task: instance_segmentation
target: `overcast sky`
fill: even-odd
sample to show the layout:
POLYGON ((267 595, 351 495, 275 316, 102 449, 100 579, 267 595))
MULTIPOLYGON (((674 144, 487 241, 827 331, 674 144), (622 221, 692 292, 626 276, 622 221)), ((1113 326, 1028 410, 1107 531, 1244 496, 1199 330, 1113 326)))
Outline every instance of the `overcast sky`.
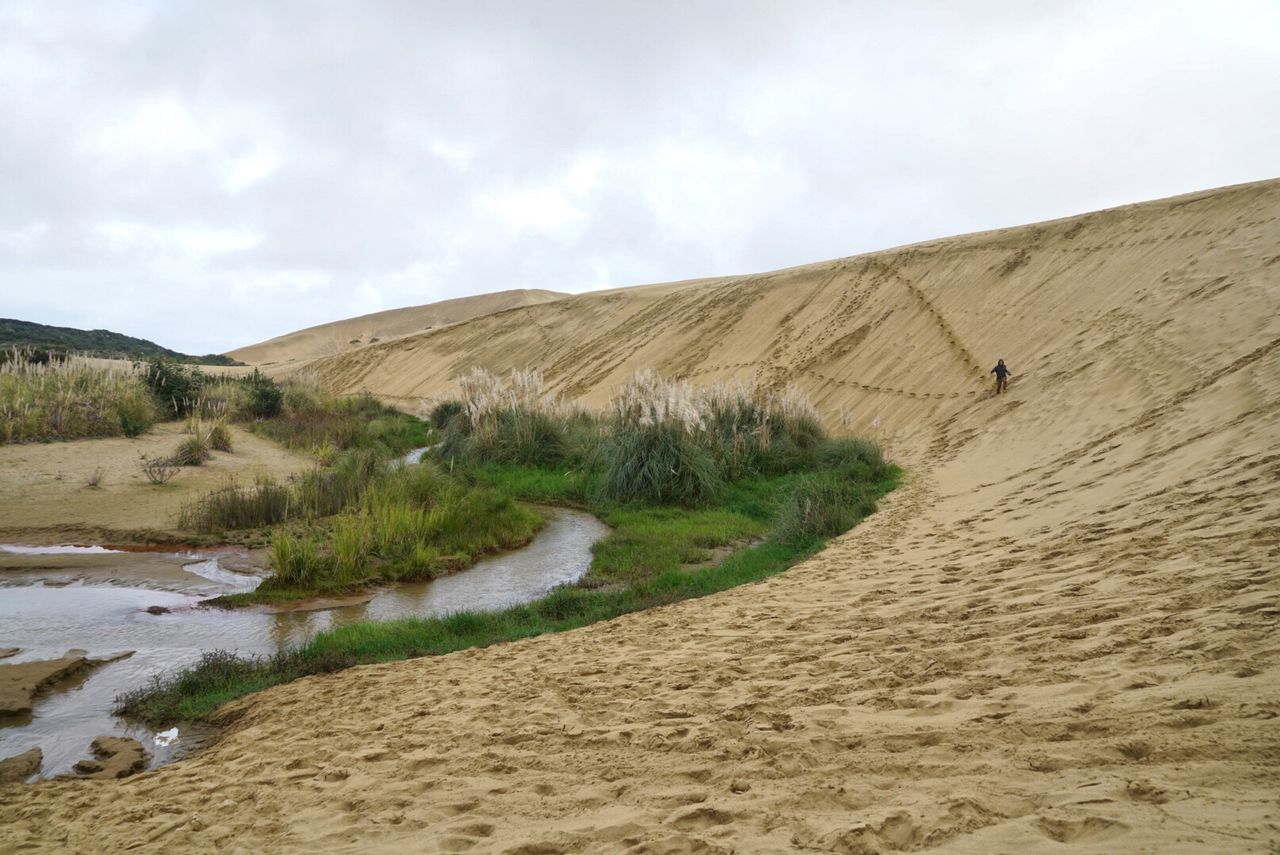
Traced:
POLYGON ((0 316, 129 333, 187 352, 217 352, 329 320, 470 294, 525 287, 572 291, 774 269, 968 231, 1017 224, 1280 174, 1280 2, 769 2, 304 2, 0 0, 0 316))

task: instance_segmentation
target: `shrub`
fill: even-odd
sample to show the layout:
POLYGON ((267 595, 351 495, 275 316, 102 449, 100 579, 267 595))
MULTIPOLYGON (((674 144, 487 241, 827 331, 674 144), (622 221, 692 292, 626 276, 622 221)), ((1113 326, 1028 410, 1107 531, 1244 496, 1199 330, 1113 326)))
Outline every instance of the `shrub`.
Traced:
POLYGON ((206 437, 199 435, 187 437, 180 442, 171 459, 178 465, 187 466, 196 466, 201 465, 211 457, 209 443, 206 437))
POLYGON ((101 487, 103 481, 105 476, 105 470, 101 467, 96 467, 92 473, 85 478, 84 485, 87 487, 96 489, 101 487))
POLYGON ((159 406, 177 417, 188 415, 196 406, 201 396, 201 390, 207 378, 198 368, 168 361, 157 357, 142 363, 135 363, 135 368, 140 370, 144 382, 159 406))
POLYGON ((159 485, 165 483, 177 474, 180 469, 180 465, 168 457, 148 458, 144 457, 139 464, 141 470, 150 483, 159 485))
POLYGON ((255 418, 269 418, 280 413, 284 400, 284 394, 279 385, 271 378, 261 373, 256 367, 243 381, 249 392, 247 407, 250 415, 255 418))

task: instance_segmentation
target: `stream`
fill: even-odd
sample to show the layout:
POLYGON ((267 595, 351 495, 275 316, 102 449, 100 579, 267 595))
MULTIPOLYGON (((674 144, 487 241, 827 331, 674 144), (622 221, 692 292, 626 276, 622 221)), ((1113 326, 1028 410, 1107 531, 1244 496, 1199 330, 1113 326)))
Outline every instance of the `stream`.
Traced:
POLYGON ((201 607, 200 602, 210 596, 253 589, 263 578, 248 567, 244 554, 228 550, 185 553, 124 552, 100 547, 44 547, 0 546, 0 648, 20 648, 19 654, 0 660, 0 665, 56 658, 77 647, 95 658, 130 650, 133 655, 55 684, 36 697, 32 713, 0 717, 0 759, 38 746, 45 752, 40 778, 64 773, 88 754, 89 743, 100 734, 125 735, 139 740, 150 754, 150 769, 190 752, 208 737, 208 733, 185 725, 175 741, 111 714, 116 695, 145 684, 152 676, 194 663, 204 651, 223 649, 244 655, 269 654, 300 643, 321 630, 363 620, 385 620, 408 616, 437 616, 464 610, 497 610, 542 596, 556 586, 577 581, 590 567, 592 545, 607 533, 605 525, 587 513, 549 507, 547 524, 527 547, 483 559, 468 570, 427 582, 392 586, 377 591, 369 601, 320 610, 274 613, 201 607), (168 613, 150 614, 148 607, 168 608, 168 613))

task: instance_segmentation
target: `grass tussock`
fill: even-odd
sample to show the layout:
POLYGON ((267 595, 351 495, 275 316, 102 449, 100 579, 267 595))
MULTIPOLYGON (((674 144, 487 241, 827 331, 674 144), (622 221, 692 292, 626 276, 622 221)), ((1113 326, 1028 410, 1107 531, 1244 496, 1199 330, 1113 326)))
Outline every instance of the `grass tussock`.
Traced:
POLYGON ((192 435, 180 441, 171 458, 177 464, 183 466, 199 466, 211 458, 210 445, 206 436, 200 435, 192 435))

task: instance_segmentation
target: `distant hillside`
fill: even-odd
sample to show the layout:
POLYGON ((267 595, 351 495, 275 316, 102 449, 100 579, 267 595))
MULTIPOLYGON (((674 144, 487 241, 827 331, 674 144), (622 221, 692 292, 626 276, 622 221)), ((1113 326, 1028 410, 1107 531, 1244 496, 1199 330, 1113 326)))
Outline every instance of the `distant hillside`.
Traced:
POLYGON ((90 330, 53 326, 13 319, 0 319, 0 350, 27 348, 64 353, 77 353, 99 357, 133 359, 157 357, 188 363, 223 365, 242 364, 229 357, 218 354, 192 356, 168 349, 148 340, 133 337, 103 329, 90 330))
POLYGON ((246 363, 264 365, 298 362, 333 355, 389 339, 457 323, 504 310, 550 302, 570 296, 559 292, 533 289, 516 289, 379 312, 311 327, 227 352, 228 356, 246 363))

